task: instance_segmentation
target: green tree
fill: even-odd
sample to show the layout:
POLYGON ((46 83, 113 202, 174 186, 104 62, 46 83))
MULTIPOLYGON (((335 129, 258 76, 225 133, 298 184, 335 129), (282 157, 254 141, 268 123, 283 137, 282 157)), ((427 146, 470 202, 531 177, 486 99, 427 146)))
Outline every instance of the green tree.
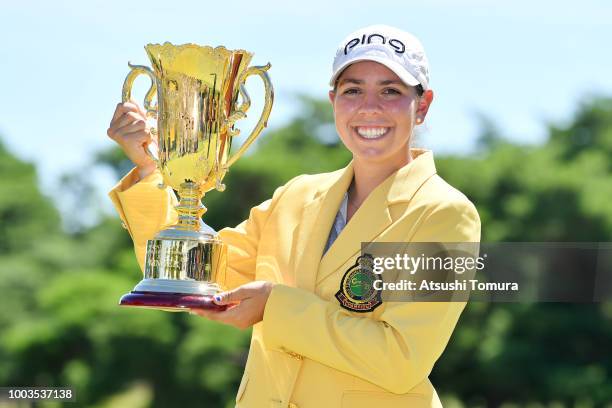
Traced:
MULTIPOLYGON (((582 105, 566 127, 551 126, 547 142, 538 146, 523 146, 506 142, 498 135, 492 135, 490 125, 486 128, 488 140, 498 141, 474 157, 447 157, 437 161, 439 173, 476 203, 482 222, 483 241, 490 242, 500 241, 545 242, 609 241, 612 234, 612 182, 611 151, 612 99, 594 99, 582 105)), ((601 406, 612 401, 612 359, 608 344, 612 343, 612 303, 596 304, 494 304, 470 303, 463 314, 450 344, 433 373, 432 379, 442 393, 455 394, 470 405, 498 406, 503 402, 559 402, 564 406, 601 406)))
MULTIPOLYGON (((0 154, 2 189, 0 208, 2 235, 0 260, 0 384, 20 386, 71 386, 76 388, 78 405, 87 406, 104 403, 109 396, 145 385, 150 407, 165 407, 191 403, 195 400, 207 401, 212 406, 221 406, 232 399, 241 374, 248 334, 213 323, 176 314, 118 308, 117 303, 120 296, 130 290, 141 277, 128 236, 115 217, 103 219, 93 227, 71 234, 62 232, 59 215, 50 201, 39 192, 33 166, 19 160, 2 147, 0 154)), ((78 193, 88 189, 77 188, 78 193)))
MULTIPOLYGON (((61 227, 59 216, 51 201, 39 192, 33 165, 21 161, 0 145, 0 374, 0 385, 71 385, 77 388, 78 406, 133 406, 166 407, 198 401, 207 406, 231 406, 246 355, 249 333, 185 315, 119 308, 116 301, 141 278, 129 237, 116 216, 102 217, 98 223, 67 234, 61 227)), ((562 406, 602 406, 612 400, 612 356, 608 351, 612 339, 611 304, 490 304, 474 302, 467 306, 447 349, 432 373, 432 381, 445 401, 458 400, 469 406, 498 406, 507 401, 519 404, 560 402, 562 406)), ((435 157, 439 174, 470 197, 481 214, 484 241, 608 241, 612 231, 612 193, 611 158, 612 101, 600 97, 582 105, 569 125, 550 125, 550 138, 540 146, 517 145, 498 135, 492 122, 487 124, 478 153, 467 157, 435 157)), ((203 200, 209 209, 203 219, 216 229, 237 224, 246 218, 251 207, 270 197, 275 188, 298 174, 332 171, 344 166, 351 157, 336 137, 329 103, 305 98, 299 116, 283 127, 266 131, 255 149, 231 168, 225 180, 228 189, 222 194, 212 191, 203 200)), ((113 146, 97 156, 97 165, 111 167, 118 179, 132 167, 119 150, 113 146)), ((85 178, 71 177, 75 195, 95 191, 85 178)))

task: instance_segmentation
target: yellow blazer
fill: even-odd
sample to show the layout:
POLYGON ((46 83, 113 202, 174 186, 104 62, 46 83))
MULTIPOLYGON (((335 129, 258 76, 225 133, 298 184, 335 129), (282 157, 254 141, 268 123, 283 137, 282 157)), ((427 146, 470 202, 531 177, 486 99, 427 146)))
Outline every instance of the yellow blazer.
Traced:
MULTIPOLYGON (((470 201, 436 174, 431 151, 412 149, 414 160, 389 177, 374 190, 351 219, 328 251, 322 256, 332 223, 353 176, 352 164, 332 173, 298 176, 276 190, 272 198, 252 209, 249 218, 234 228, 224 228, 219 234, 229 246, 228 259, 229 269, 223 286, 232 288, 253 280, 266 280, 276 282, 266 305, 263 321, 254 326, 248 359, 236 399, 236 407, 314 407, 435 407, 442 406, 428 376, 447 343, 465 304, 461 302, 385 302, 370 313, 358 313, 341 308, 335 296, 344 272, 353 265, 360 253, 361 242, 377 241, 402 242, 479 242, 480 224, 478 213, 470 201)), ((174 194, 157 188, 162 176, 157 172, 136 183, 137 175, 132 171, 109 194, 133 240, 139 263, 143 266, 146 241, 167 225, 175 222, 174 194)))

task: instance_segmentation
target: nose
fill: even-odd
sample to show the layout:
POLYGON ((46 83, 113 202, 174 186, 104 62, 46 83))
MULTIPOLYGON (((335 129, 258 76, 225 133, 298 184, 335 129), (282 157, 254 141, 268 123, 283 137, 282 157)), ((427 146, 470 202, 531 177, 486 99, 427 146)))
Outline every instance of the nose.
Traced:
POLYGON ((365 92, 363 95, 362 102, 359 108, 359 113, 366 114, 380 113, 382 110, 378 96, 375 92, 365 92))

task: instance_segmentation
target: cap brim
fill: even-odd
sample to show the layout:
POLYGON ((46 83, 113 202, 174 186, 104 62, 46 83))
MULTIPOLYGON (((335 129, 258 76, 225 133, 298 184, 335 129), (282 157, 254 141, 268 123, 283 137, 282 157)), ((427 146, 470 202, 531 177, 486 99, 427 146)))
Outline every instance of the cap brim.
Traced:
POLYGON ((404 67, 397 63, 388 59, 380 58, 373 57, 361 57, 346 61, 337 71, 330 79, 330 86, 333 87, 336 81, 342 72, 349 66, 357 62, 364 61, 372 61, 377 62, 385 66, 394 72, 403 82, 409 86, 415 86, 421 84, 419 80, 414 77, 413 75, 406 71, 404 67))

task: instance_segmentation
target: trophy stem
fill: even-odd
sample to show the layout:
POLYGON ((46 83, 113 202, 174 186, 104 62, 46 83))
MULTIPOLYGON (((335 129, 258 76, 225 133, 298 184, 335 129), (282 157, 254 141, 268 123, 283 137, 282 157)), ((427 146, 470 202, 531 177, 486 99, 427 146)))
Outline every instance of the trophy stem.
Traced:
POLYGON ((176 227, 177 229, 196 232, 200 230, 200 222, 201 216, 207 211, 206 206, 202 205, 201 200, 204 194, 199 185, 191 181, 188 181, 181 184, 178 193, 180 198, 179 205, 175 207, 178 213, 178 223, 176 227))

